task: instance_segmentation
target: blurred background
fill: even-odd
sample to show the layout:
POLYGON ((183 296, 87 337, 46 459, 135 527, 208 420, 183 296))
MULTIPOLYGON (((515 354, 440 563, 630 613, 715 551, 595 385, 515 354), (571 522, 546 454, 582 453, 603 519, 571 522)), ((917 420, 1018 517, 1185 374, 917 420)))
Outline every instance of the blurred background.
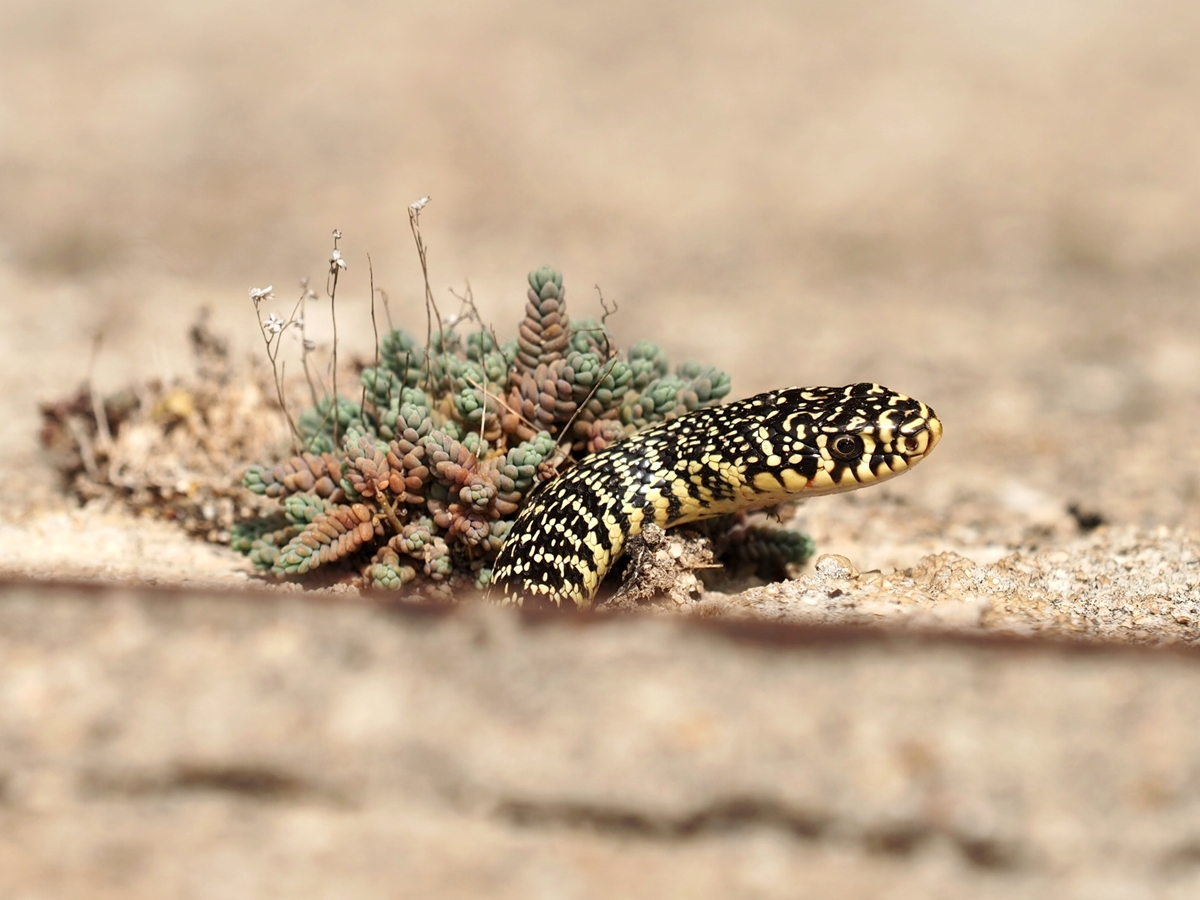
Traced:
POLYGON ((216 325, 250 353, 258 340, 246 289, 272 283, 284 310, 301 276, 321 282, 335 226, 350 267, 340 289, 339 316, 346 348, 370 352, 366 254, 399 319, 423 328, 420 274, 407 223, 407 204, 431 195, 423 220, 434 291, 447 307, 469 279, 482 312, 510 337, 522 310, 525 272, 547 262, 564 270, 573 314, 597 314, 596 284, 621 307, 612 324, 622 342, 651 337, 677 358, 696 357, 732 371, 735 397, 786 384, 878 380, 929 401, 946 420, 946 441, 913 496, 944 510, 971 500, 1026 512, 1044 502, 1085 504, 1113 520, 1187 522, 1197 488, 1200 354, 1194 296, 1200 277, 1200 122, 1198 111, 1200 8, 1181 0, 1100 3, 1095 0, 713 3, 274 3, 9 0, 0 9, 0 263, 5 441, 15 455, 34 453, 35 399, 73 387, 86 375, 92 336, 105 333, 95 378, 107 390, 132 377, 186 375, 185 332, 199 306, 213 307, 216 325))

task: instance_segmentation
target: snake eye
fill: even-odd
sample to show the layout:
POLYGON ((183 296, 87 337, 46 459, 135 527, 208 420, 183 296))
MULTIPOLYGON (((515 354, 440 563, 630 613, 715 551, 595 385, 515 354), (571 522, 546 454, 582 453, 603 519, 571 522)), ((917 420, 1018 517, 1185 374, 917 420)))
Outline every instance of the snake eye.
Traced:
POLYGON ((830 454, 835 458, 844 461, 848 461, 858 458, 863 453, 863 443, 859 435, 843 434, 833 439, 829 445, 830 454))
POLYGON ((904 446, 907 452, 914 453, 918 451, 920 447, 920 440, 914 435, 905 436, 904 442, 904 446))

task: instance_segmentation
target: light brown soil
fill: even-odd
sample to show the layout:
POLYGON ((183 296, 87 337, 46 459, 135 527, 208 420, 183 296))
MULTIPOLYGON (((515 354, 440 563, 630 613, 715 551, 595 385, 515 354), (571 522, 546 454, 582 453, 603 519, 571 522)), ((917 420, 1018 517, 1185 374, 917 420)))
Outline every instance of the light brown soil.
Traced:
MULTIPOLYGON (((826 623, 873 622, 1163 643, 1194 643, 1200 626, 1196 531, 1200 522, 1200 129, 1195 118, 1200 13, 1188 2, 950 4, 921 0, 882 5, 631 3, 424 4, 227 4, 16 0, 0 7, 0 377, 1 575, 253 587, 241 557, 120 509, 72 508, 37 447, 37 401, 72 391, 91 371, 100 390, 187 374, 186 327, 205 304, 242 359, 259 350, 247 288, 274 283, 282 307, 305 274, 320 284, 334 226, 350 265, 337 302, 343 352, 370 352, 367 252, 397 321, 424 326, 420 279, 405 207, 430 194, 423 220, 438 301, 469 279, 482 312, 507 336, 520 312, 524 272, 546 262, 564 269, 573 312, 596 313, 595 283, 621 308, 612 323, 622 343, 652 337, 676 359, 694 356, 732 371, 735 396, 787 385, 876 380, 930 402, 946 424, 942 446, 914 472, 877 489, 811 502, 797 516, 830 559, 794 583, 674 605, 693 611, 826 623), (1098 515, 1107 525, 1086 533, 1078 522, 1098 515)), ((773 838, 754 850, 762 885, 788 880, 773 838)), ((1159 896, 1129 868, 1106 896, 1159 896)), ((236 837, 211 839, 231 872, 244 871, 236 837)), ((1049 760, 1057 733, 1049 725, 1021 751, 1049 760)), ((28 847, 60 847, 62 840, 27 823, 28 847)), ((938 866, 920 853, 887 864, 911 873, 938 866)), ((935 678, 904 656, 888 677, 935 678)), ((330 856, 358 839, 350 832, 320 839, 330 856)), ((46 869, 27 868, 19 889, 32 897, 46 869)), ((581 883, 600 883, 609 858, 598 854, 581 883)), ((629 859, 666 850, 625 837, 629 859)), ((1110 837, 1077 836, 1092 861, 1110 837)), ((1182 809, 1196 797, 1194 778, 1179 776, 1182 809)), ((1093 722, 1089 746, 1103 747, 1110 734, 1093 722)), ((298 606, 296 616, 320 620, 325 606, 298 606)), ((313 317, 319 340, 330 339, 324 312, 313 317)), ((151 872, 147 892, 175 892, 151 872)), ((364 856, 358 873, 387 870, 364 856)), ((381 840, 378 821, 356 824, 381 840)), ((207 895, 202 878, 184 893, 207 895)))

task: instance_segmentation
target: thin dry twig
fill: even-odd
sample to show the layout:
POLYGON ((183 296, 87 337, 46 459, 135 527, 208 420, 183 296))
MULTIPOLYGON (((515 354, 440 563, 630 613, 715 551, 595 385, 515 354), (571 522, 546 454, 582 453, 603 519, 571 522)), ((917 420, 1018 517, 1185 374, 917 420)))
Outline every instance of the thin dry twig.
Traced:
MULTIPOLYGON (((456 294, 453 289, 449 289, 451 294, 461 302, 459 317, 468 320, 473 320, 479 324, 481 338, 480 347, 482 356, 486 356, 483 347, 482 335, 489 333, 489 328, 484 322, 478 310, 473 297, 473 291, 468 279, 465 283, 465 290, 463 295, 456 294), (465 317, 462 310, 466 310, 465 317)), ((484 436, 487 419, 488 381, 487 367, 485 361, 481 359, 481 367, 484 373, 484 377, 482 390, 483 396, 483 406, 479 433, 481 447, 485 442, 484 436)), ((497 347, 500 347, 493 329, 490 334, 497 347)))
MULTIPOLYGON (((433 394, 432 375, 432 366, 428 363, 432 347, 432 322, 436 319, 440 324, 442 319, 432 292, 428 273, 427 256, 427 247, 421 234, 419 222, 420 214, 431 198, 427 196, 411 203, 408 208, 410 227, 416 246, 422 271, 424 284, 427 318, 426 367, 426 388, 429 393, 433 394)), ((444 353, 444 330, 439 326, 439 353, 444 353)))
POLYGON ((336 292, 340 272, 346 269, 346 264, 341 254, 338 243, 342 236, 340 230, 334 229, 332 233, 334 245, 329 262, 329 274, 327 278, 327 292, 331 301, 331 313, 333 332, 332 365, 332 396, 331 409, 333 417, 333 444, 339 447, 339 429, 337 375, 337 358, 338 340, 336 316, 336 292))
POLYGON ((574 423, 580 414, 596 393, 604 379, 610 375, 617 361, 615 357, 608 359, 607 367, 593 385, 583 402, 579 404, 574 412, 560 433, 557 443, 561 445, 564 437, 569 437, 574 423))
POLYGON ((295 324, 294 314, 287 322, 282 321, 273 311, 264 322, 261 312, 261 305, 264 300, 273 298, 273 288, 269 286, 265 288, 251 288, 249 292, 272 369, 278 403, 292 434, 295 452, 299 453, 303 446, 303 439, 288 409, 283 389, 283 379, 285 368, 281 371, 278 356, 282 341, 282 334, 289 327, 295 324))
POLYGON ((106 449, 114 442, 103 400, 95 389, 94 370, 104 336, 103 331, 97 331, 93 338, 88 368, 87 383, 90 400, 96 422, 98 443, 101 449, 106 449))
POLYGON ((604 379, 610 375, 616 363, 616 352, 611 348, 608 332, 605 326, 607 318, 619 310, 615 300, 610 308, 602 293, 599 284, 593 286, 597 292, 603 312, 600 321, 600 329, 604 344, 604 359, 609 364, 595 383, 582 403, 580 403, 560 433, 558 443, 562 444, 564 436, 569 436, 575 421, 599 388, 604 379))
POLYGON ((608 332, 605 326, 609 316, 615 314, 619 309, 618 303, 614 300, 610 309, 599 285, 597 284, 593 286, 597 292, 603 313, 600 320, 605 347, 605 359, 611 359, 616 353, 613 349, 610 344, 608 332))
POLYGON ((100 483, 102 479, 93 449, 91 440, 82 424, 75 417, 68 417, 65 421, 67 428, 75 440, 80 452, 80 457, 87 475, 96 483, 100 483))
MULTIPOLYGON (((296 305, 298 309, 303 307, 299 319, 302 354, 302 365, 314 408, 318 404, 319 394, 313 379, 308 362, 308 356, 316 347, 316 343, 307 338, 306 329, 307 312, 306 301, 318 298, 316 293, 309 288, 309 279, 306 275, 300 282, 301 293, 296 305)), ((293 309, 293 320, 297 310, 293 309)))
MULTIPOLYGON (((375 290, 373 278, 373 265, 370 254, 367 252, 367 257, 369 273, 371 305, 371 318, 373 330, 375 351, 374 364, 376 374, 378 378, 380 354, 380 344, 375 309, 375 290)), ((366 407, 366 386, 364 381, 360 405, 365 411, 366 407)), ((377 413, 378 404, 372 396, 372 403, 377 413)), ((390 407, 391 398, 389 382, 388 403, 390 407)))
POLYGON ((377 495, 384 508, 386 518, 395 530, 396 534, 400 534, 403 530, 403 526, 395 512, 385 493, 382 492, 377 495))
POLYGON ((388 327, 389 331, 394 331, 395 328, 390 310, 389 299, 387 291, 381 288, 378 290, 382 300, 385 311, 385 315, 388 323, 388 327))
MULTIPOLYGON (((522 422, 535 431, 540 431, 544 429, 541 426, 531 421, 525 417, 517 410, 512 407, 502 396, 485 392, 485 400, 490 399, 495 400, 498 405, 515 416, 522 422)), ((482 385, 469 377, 465 379, 469 386, 483 390, 482 385)))

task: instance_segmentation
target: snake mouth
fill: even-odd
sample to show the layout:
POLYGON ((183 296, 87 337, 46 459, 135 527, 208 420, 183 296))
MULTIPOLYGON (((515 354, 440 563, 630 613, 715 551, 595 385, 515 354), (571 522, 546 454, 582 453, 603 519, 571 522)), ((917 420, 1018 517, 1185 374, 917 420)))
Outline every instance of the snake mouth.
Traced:
POLYGON ((943 433, 942 423, 934 411, 923 404, 919 404, 919 414, 915 415, 899 428, 889 449, 903 463, 902 468, 910 467, 929 455, 940 441, 943 433))
POLYGON ((941 440, 943 430, 941 421, 931 409, 927 413, 911 431, 907 428, 901 429, 904 434, 901 443, 900 451, 910 466, 927 457, 941 440))
POLYGON ((929 455, 941 440, 943 429, 941 421, 933 411, 921 403, 921 412, 899 428, 892 439, 882 450, 860 460, 856 466, 848 466, 842 476, 833 480, 852 488, 851 478, 860 486, 888 479, 910 469, 929 455))
POLYGON ((940 441, 943 433, 943 427, 940 420, 934 412, 930 409, 929 414, 929 418, 926 425, 926 429, 929 436, 928 443, 923 455, 928 455, 940 441))

